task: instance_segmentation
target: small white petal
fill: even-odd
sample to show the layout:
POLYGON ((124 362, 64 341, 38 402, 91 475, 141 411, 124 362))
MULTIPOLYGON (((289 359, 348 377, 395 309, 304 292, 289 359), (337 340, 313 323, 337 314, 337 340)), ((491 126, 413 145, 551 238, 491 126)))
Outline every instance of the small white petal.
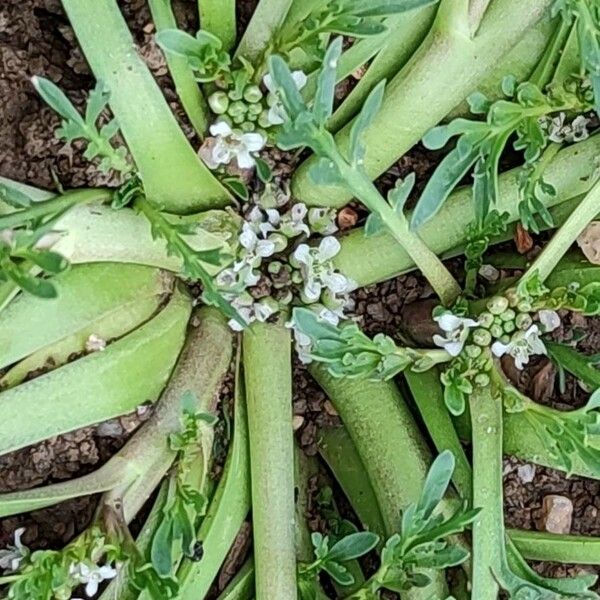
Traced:
POLYGON ((231 127, 224 121, 218 121, 212 125, 211 124, 210 131, 211 135, 216 136, 228 136, 233 133, 231 127))
POLYGON ((558 328, 561 323, 560 317, 556 311, 550 310, 540 310, 538 314, 540 322, 543 326, 546 333, 551 332, 558 328))
POLYGON ((461 353, 464 346, 464 342, 456 340, 458 341, 449 341, 445 343, 443 347, 450 356, 456 357, 461 353))
POLYGON ((307 75, 301 70, 297 70, 292 72, 292 77, 296 86, 297 90, 302 90, 305 86, 308 80, 307 75))
POLYGON ((275 87, 274 82, 270 73, 266 73, 263 78, 263 82, 265 86, 269 92, 274 94, 276 90, 275 91, 275 87))
POLYGON ((306 298, 309 302, 316 302, 320 298, 322 291, 322 287, 320 283, 315 280, 310 280, 305 283, 303 291, 306 298))
POLYGON ((245 248, 249 250, 254 249, 258 241, 257 235, 252 230, 248 228, 244 228, 242 232, 239 237, 240 244, 245 248))
POLYGON ((299 263, 303 264, 308 265, 310 261, 310 247, 306 244, 300 244, 296 249, 293 254, 293 256, 299 263))
POLYGON ((257 245, 256 252, 259 257, 265 258, 271 256, 275 253, 275 243, 269 240, 260 240, 257 245))
POLYGON ((453 314, 451 313, 445 313, 441 315, 433 318, 437 323, 441 330, 447 332, 452 332, 459 328, 461 324, 461 319, 453 314))
POLYGON ((256 152, 261 150, 266 144, 266 140, 262 134, 258 133, 246 133, 242 135, 242 142, 250 152, 256 152))
POLYGON ((348 287, 348 281, 346 277, 340 273, 330 273, 322 277, 323 282, 327 288, 331 290, 335 294, 340 294, 346 292, 348 287))
POLYGON ((333 236, 328 236, 323 238, 319 245, 318 254, 319 260, 324 261, 330 260, 338 254, 341 248, 339 241, 333 236))
POLYGON ((296 203, 291 209, 291 216, 294 221, 300 221, 304 219, 308 211, 306 205, 302 203, 296 203))
POLYGON ((272 125, 280 125, 284 123, 287 116, 283 107, 279 105, 275 105, 269 109, 267 118, 268 122, 272 125))
POLYGON ((249 152, 245 149, 240 149, 238 152, 236 157, 239 169, 252 169, 255 165, 255 161, 249 152))
POLYGON ((509 351, 510 347, 510 346, 497 341, 492 344, 491 349, 492 352, 496 357, 500 357, 504 355, 509 351))

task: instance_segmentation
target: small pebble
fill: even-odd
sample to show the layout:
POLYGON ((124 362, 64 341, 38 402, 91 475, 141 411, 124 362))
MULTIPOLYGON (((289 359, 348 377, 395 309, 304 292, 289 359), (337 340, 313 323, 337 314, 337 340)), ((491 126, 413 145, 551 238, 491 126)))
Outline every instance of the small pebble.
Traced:
POLYGON ((93 352, 102 351, 106 349, 107 343, 106 341, 95 334, 91 334, 86 341, 85 348, 87 352, 93 352))
POLYGON ((570 534, 573 514, 573 505, 571 500, 565 496, 555 495, 551 494, 544 497, 542 507, 542 513, 539 525, 541 529, 550 533, 561 534, 570 534))
POLYGON ((531 483, 534 479, 536 473, 536 469, 534 465, 530 464, 520 465, 517 469, 517 473, 520 480, 524 483, 531 483))
POLYGON ((303 424, 305 419, 302 415, 294 415, 293 418, 292 422, 293 430, 297 431, 301 428, 303 424))

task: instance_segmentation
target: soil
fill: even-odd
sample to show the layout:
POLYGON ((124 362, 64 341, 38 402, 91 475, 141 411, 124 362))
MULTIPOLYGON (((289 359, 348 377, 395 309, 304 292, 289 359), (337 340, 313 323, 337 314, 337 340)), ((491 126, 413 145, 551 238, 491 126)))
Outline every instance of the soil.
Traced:
MULTIPOLYGON (((102 174, 81 157, 81 153, 62 144, 52 134, 59 120, 39 99, 28 80, 34 75, 43 75, 58 83, 79 107, 94 83, 58 0, 3 0, 0 11, 0 175, 48 189, 119 184, 114 176, 102 174)), ((28 488, 84 474, 98 467, 120 448, 151 411, 146 410, 123 418, 58 437, 0 458, 0 492, 28 488)), ((508 456, 505 463, 505 503, 507 524, 512 527, 539 529, 542 500, 549 493, 569 497, 574 506, 572 532, 585 535, 600 535, 600 482, 577 477, 567 478, 561 473, 536 466, 532 481, 522 482, 522 463, 508 456)), ((427 300, 432 294, 430 287, 417 276, 407 275, 354 293, 357 316, 367 333, 384 332, 401 340, 421 341, 432 334, 431 325, 426 322, 431 310, 427 300), (416 322, 425 324, 416 329, 410 325, 416 322)), ((61 547, 90 523, 95 507, 95 498, 84 498, 30 514, 0 520, 0 548, 9 543, 15 528, 25 525, 27 529, 23 542, 33 547, 61 547)), ((306 454, 315 455, 317 429, 338 424, 338 418, 326 397, 300 364, 296 364, 293 407, 298 441, 306 454)), ((189 138, 197 142, 176 101, 176 96, 163 59, 153 40, 153 29, 145 0, 121 0, 120 4, 140 50, 157 79, 189 138)), ((565 393, 561 392, 545 361, 537 361, 517 383, 525 390, 536 395, 536 399, 564 409, 575 408, 585 402, 586 394, 572 379, 568 379, 565 393)), ((417 176, 416 195, 439 160, 439 155, 418 146, 384 174, 377 184, 384 190, 391 188, 397 178, 414 171, 417 176)), ((579 343, 579 349, 591 354, 600 351, 600 320, 587 320, 583 322, 569 322, 560 335, 568 336, 575 329, 583 329, 587 335, 579 343)), ((172 0, 180 26, 190 31, 197 30, 197 3, 193 0, 172 0)), ((230 557, 227 572, 219 579, 219 588, 224 587, 245 553, 250 532, 247 528, 240 536, 235 556, 230 557)), ((535 566, 544 573, 555 577, 578 569, 548 563, 535 566)), ((241 0, 240 5, 240 29, 244 28, 255 5, 255 0, 241 0)), ((322 528, 323 520, 312 514, 311 525, 322 528)), ((223 397, 231 398, 231 381, 223 389, 223 397)), ((365 216, 358 210, 358 219, 365 216)))

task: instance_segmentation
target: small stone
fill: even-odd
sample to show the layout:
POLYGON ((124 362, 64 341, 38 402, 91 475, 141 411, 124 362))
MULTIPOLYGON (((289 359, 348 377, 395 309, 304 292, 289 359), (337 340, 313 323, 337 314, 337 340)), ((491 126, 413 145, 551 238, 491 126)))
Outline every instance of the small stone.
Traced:
POLYGON ((121 437, 124 433, 123 428, 118 420, 111 420, 100 423, 97 428, 97 435, 101 437, 121 437))
POLYGON ((86 341, 85 348, 87 352, 93 352, 102 351, 106 349, 107 343, 106 341, 95 334, 91 334, 86 341))
POLYGON ((570 533, 572 523, 573 507, 572 501, 568 497, 552 494, 544 497, 542 507, 542 513, 540 523, 540 528, 550 533, 561 534, 566 534, 570 533))
POLYGON ((534 465, 530 464, 520 465, 517 469, 517 474, 519 478, 522 483, 531 483, 534 479, 536 473, 536 469, 534 465))
POLYGON ((500 276, 500 272, 493 265, 487 264, 483 264, 479 270, 479 275, 485 279, 490 282, 494 282, 498 280, 500 276))
POLYGON ((292 422, 293 430, 297 431, 301 428, 304 423, 305 418, 301 415, 294 415, 293 418, 292 422))
POLYGON ((350 207, 343 207, 339 212, 337 218, 338 225, 341 230, 347 230, 355 226, 358 220, 358 216, 355 210, 350 207))

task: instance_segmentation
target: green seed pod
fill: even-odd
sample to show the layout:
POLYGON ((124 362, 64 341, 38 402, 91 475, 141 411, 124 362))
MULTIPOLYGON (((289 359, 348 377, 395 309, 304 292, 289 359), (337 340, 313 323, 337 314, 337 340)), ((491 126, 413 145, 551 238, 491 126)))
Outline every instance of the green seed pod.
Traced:
POLYGON ((244 100, 250 103, 257 103, 264 97, 259 87, 255 85, 248 85, 244 90, 243 94, 244 100))
POLYGON ((491 313, 487 312, 484 312, 480 314, 479 319, 479 324, 483 327, 487 329, 488 329, 493 325, 494 321, 494 317, 491 313))
POLYGON ((487 307, 490 312, 494 315, 500 315, 505 312, 509 305, 508 300, 504 297, 499 296, 495 296, 487 302, 487 307))
POLYGON ((495 324, 493 324, 489 331, 492 336, 492 337, 497 339, 501 337, 503 334, 503 330, 502 326, 495 324))
POLYGON ((531 312, 533 307, 532 306, 530 302, 526 301, 523 300, 518 303, 517 307, 519 311, 523 313, 527 313, 531 312))
POLYGON ((228 97, 226 93, 222 92, 215 92, 209 96, 208 101, 210 107, 212 111, 216 114, 220 115, 226 113, 229 107, 230 102, 228 97))
POLYGON ((517 305, 520 300, 520 298, 516 290, 516 288, 510 288, 505 292, 505 296, 508 300, 509 304, 513 308, 517 306, 517 305))
POLYGON ((527 330, 533 324, 533 320, 529 314, 525 313, 521 313, 516 316, 515 323, 517 327, 522 330, 527 330))
POLYGON ((503 322, 507 322, 514 321, 516 314, 514 310, 510 308, 507 309, 507 310, 503 312, 500 316, 500 318, 503 322))
POLYGON ((478 358, 482 353, 482 348, 479 346, 472 344, 465 346, 465 352, 468 357, 474 359, 478 358))
POLYGON ((514 332, 516 329, 516 325, 514 321, 508 321, 503 324, 503 328, 504 332, 509 334, 514 332))
POLYGON ((482 347, 486 347, 490 345, 492 340, 492 336, 489 330, 483 328, 479 328, 474 331, 472 337, 474 343, 482 347))
POLYGON ((490 383, 490 379, 488 375, 484 373, 480 373, 476 375, 474 380, 475 384, 481 387, 487 387, 490 383))
POLYGON ((246 133, 254 131, 256 127, 255 124, 247 120, 245 120, 241 125, 241 127, 242 131, 246 133))

